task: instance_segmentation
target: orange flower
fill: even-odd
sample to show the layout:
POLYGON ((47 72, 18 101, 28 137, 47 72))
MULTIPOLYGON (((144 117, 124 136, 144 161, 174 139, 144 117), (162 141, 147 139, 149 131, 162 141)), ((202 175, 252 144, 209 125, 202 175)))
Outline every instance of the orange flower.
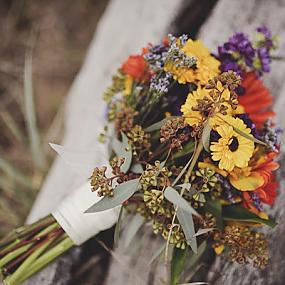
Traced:
POLYGON ((250 192, 245 190, 243 193, 243 205, 247 208, 252 212, 258 215, 262 218, 267 218, 264 212, 259 211, 255 205, 253 200, 251 194, 252 193, 256 194, 260 201, 266 204, 273 205, 274 202, 277 195, 276 190, 279 185, 275 180, 275 175, 271 172, 278 168, 279 164, 273 161, 277 154, 272 152, 265 156, 265 160, 261 164, 257 161, 255 166, 253 166, 256 174, 263 178, 264 184, 255 190, 250 192))
POLYGON ((234 169, 230 174, 229 180, 232 185, 237 189, 241 191, 255 191, 258 189, 262 189, 272 182, 272 171, 279 169, 279 164, 273 160, 278 156, 276 152, 271 152, 266 154, 262 154, 256 151, 253 157, 249 162, 249 166, 244 169, 234 169))
POLYGON ((249 114, 250 119, 256 124, 257 128, 261 128, 265 121, 271 117, 275 116, 275 113, 270 109, 272 105, 273 99, 267 88, 263 84, 261 80, 259 79, 255 73, 247 73, 243 80, 242 85, 245 89, 245 94, 238 97, 239 104, 244 108, 245 112, 249 114))
POLYGON ((259 188, 256 190, 252 192, 243 192, 243 206, 248 209, 255 214, 259 216, 264 219, 267 219, 268 217, 265 213, 259 210, 254 204, 253 197, 252 199, 251 193, 255 193, 261 202, 262 202, 269 205, 273 205, 274 202, 277 195, 276 189, 277 189, 279 185, 275 180, 275 178, 272 174, 272 182, 269 183, 264 186, 259 188))
POLYGON ((265 186, 258 188, 255 192, 263 203, 270 205, 273 205, 276 197, 277 195, 276 189, 277 189, 279 185, 275 180, 275 176, 273 175, 272 174, 271 182, 267 183, 265 186))
POLYGON ((134 80, 139 81, 143 81, 148 79, 149 77, 148 65, 142 55, 132 55, 128 57, 128 58, 123 64, 121 68, 121 69, 123 72, 124 73, 131 76, 134 80))

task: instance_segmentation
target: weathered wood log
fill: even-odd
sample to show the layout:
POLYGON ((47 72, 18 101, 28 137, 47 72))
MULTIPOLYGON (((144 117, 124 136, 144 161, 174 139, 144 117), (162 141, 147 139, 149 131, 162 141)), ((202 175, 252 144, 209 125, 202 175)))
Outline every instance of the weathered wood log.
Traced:
MULTIPOLYGON (((268 25, 272 31, 280 36, 280 46, 278 52, 284 56, 285 40, 285 34, 284 30, 285 26, 285 2, 281 0, 270 1, 262 0, 240 1, 236 0, 234 1, 220 0, 200 32, 200 36, 208 46, 214 48, 226 40, 228 36, 237 31, 242 31, 248 33, 252 33, 256 27, 262 24, 268 25)), ((254 284, 278 285, 284 284, 285 280, 284 264, 285 262, 285 218, 284 214, 285 198, 284 188, 285 184, 284 173, 284 164, 281 162, 280 188, 278 198, 274 207, 270 213, 276 217, 279 224, 274 230, 267 229, 268 236, 270 243, 271 260, 267 269, 263 271, 247 266, 239 266, 235 264, 231 264, 222 258, 217 258, 208 275, 208 281, 212 284, 237 284, 241 285, 254 284)), ((285 68, 285 62, 278 61, 272 64, 272 70, 270 74, 264 76, 266 84, 275 98, 275 102, 274 107, 277 114, 277 122, 280 127, 284 128, 284 116, 283 111, 285 107, 285 84, 284 80, 285 68)), ((281 150, 284 152, 284 145, 281 150)))
MULTIPOLYGON (((266 24, 276 33, 280 35, 280 52, 284 51, 285 37, 284 28, 285 22, 284 18, 285 12, 284 1, 237 1, 220 0, 214 8, 212 13, 202 27, 198 35, 212 51, 215 51, 218 45, 223 43, 231 35, 237 31, 242 31, 248 33, 252 33, 256 27, 262 24, 266 24)), ((284 177, 281 181, 280 195, 275 206, 271 212, 276 217, 279 222, 278 227, 272 231, 268 230, 269 234, 272 259, 267 271, 256 270, 250 267, 239 266, 228 263, 224 258, 218 258, 211 268, 207 278, 210 284, 284 284, 285 277, 285 273, 279 272, 284 264, 284 260, 285 250, 279 250, 284 248, 285 240, 284 236, 285 230, 283 211, 285 197, 281 190, 284 188, 284 177)), ((139 277, 139 281, 143 284, 161 284, 160 280, 164 272, 161 266, 154 268, 147 265, 147 258, 151 259, 153 248, 160 246, 152 239, 152 244, 148 243, 146 247, 141 261, 132 264, 119 248, 115 252, 128 267, 130 272, 131 271, 139 277), (152 278, 154 274, 156 278, 152 278)), ((285 63, 280 61, 272 64, 272 71, 270 75, 265 75, 265 82, 272 92, 276 99, 275 105, 275 109, 277 113, 277 123, 284 128, 284 122, 282 125, 282 109, 285 108, 285 99, 282 95, 285 91, 284 81, 282 79, 285 69, 285 63)), ((178 18, 175 22, 178 26, 170 28, 175 34, 189 33, 194 37, 203 22, 195 19, 191 19, 191 16, 195 17, 197 10, 193 13, 194 6, 190 3, 185 1, 184 5, 184 9, 179 16, 188 15, 187 19, 178 18)), ((115 260, 114 260, 109 272, 107 284, 131 284, 136 281, 132 275, 127 273, 125 269, 115 260)), ((214 5, 213 1, 210 1, 211 8, 202 10, 206 14, 214 5)), ((202 0, 197 6, 205 4, 202 0)))
MULTIPOLYGON (((103 127, 102 117, 104 117, 105 105, 102 100, 102 93, 110 82, 112 73, 119 67, 123 59, 129 54, 138 52, 148 41, 157 42, 165 34, 168 25, 172 20, 182 1, 162 0, 153 1, 149 0, 142 1, 126 0, 111 0, 99 24, 83 66, 74 83, 68 95, 66 108, 64 145, 78 149, 90 148, 96 146, 98 136, 103 127)), ((28 222, 36 220, 52 211, 68 193, 83 183, 86 177, 68 168, 62 160, 58 158, 54 162, 44 186, 38 196, 30 215, 28 222)), ((72 264, 78 255, 78 250, 60 259, 26 282, 27 285, 36 284, 48 285, 53 284, 67 284, 70 280, 70 273, 72 264)), ((97 161, 94 160, 94 167, 97 161)))

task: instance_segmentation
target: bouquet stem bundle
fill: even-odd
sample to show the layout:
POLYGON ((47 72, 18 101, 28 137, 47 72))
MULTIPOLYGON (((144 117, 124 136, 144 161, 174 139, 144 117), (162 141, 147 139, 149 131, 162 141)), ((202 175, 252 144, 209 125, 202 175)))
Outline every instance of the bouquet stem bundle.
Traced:
POLYGON ((19 228, 11 233, 0 242, 0 273, 5 285, 15 285, 20 284, 49 263, 72 247, 74 244, 53 217, 50 215, 30 225, 19 228))

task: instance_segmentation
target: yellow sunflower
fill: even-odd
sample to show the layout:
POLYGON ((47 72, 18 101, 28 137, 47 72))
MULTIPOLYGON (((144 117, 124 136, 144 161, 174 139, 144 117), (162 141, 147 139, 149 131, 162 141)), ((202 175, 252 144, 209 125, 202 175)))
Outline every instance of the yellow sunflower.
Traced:
POLYGON ((199 100, 201 100, 205 97, 210 99, 208 90, 204 88, 198 87, 198 89, 192 93, 189 93, 186 100, 185 104, 181 106, 181 112, 182 112, 186 122, 191 126, 198 125, 204 121, 207 117, 208 114, 202 112, 197 110, 199 100))
POLYGON ((224 89, 221 82, 219 80, 217 83, 217 89, 209 89, 203 88, 199 86, 196 91, 188 94, 185 104, 181 106, 181 111, 186 122, 191 126, 196 126, 204 122, 209 118, 209 122, 212 129, 216 125, 224 124, 225 116, 219 113, 219 108, 220 104, 219 101, 223 100, 223 105, 227 107, 227 114, 229 115, 233 114, 233 110, 230 104, 224 102, 230 99, 230 92, 228 89, 224 89), (212 93, 214 96, 209 95, 212 93))
POLYGON ((197 60, 196 69, 181 67, 177 67, 176 63, 170 62, 165 65, 164 70, 172 73, 175 80, 182 84, 189 83, 187 82, 192 82, 203 85, 207 84, 209 80, 219 74, 219 70, 220 62, 211 55, 209 51, 205 46, 200 40, 193 41, 191 38, 186 43, 181 49, 188 57, 195 57, 197 60))
POLYGON ((251 139, 246 138, 235 131, 233 127, 237 128, 239 130, 249 136, 253 137, 250 130, 241 119, 228 116, 226 121, 231 124, 226 123, 216 127, 216 130, 221 137, 217 142, 212 142, 210 148, 213 161, 219 161, 219 168, 223 170, 232 171, 236 167, 243 168, 248 166, 248 163, 253 154, 254 150, 254 143, 251 139))

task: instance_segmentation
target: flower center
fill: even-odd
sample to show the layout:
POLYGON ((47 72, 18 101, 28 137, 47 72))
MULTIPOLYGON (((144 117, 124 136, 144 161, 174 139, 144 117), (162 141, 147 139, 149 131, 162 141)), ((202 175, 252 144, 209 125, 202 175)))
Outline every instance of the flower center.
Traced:
POLYGON ((232 141, 229 146, 229 149, 233 152, 237 150, 239 145, 238 139, 235 137, 234 138, 233 136, 232 141))

